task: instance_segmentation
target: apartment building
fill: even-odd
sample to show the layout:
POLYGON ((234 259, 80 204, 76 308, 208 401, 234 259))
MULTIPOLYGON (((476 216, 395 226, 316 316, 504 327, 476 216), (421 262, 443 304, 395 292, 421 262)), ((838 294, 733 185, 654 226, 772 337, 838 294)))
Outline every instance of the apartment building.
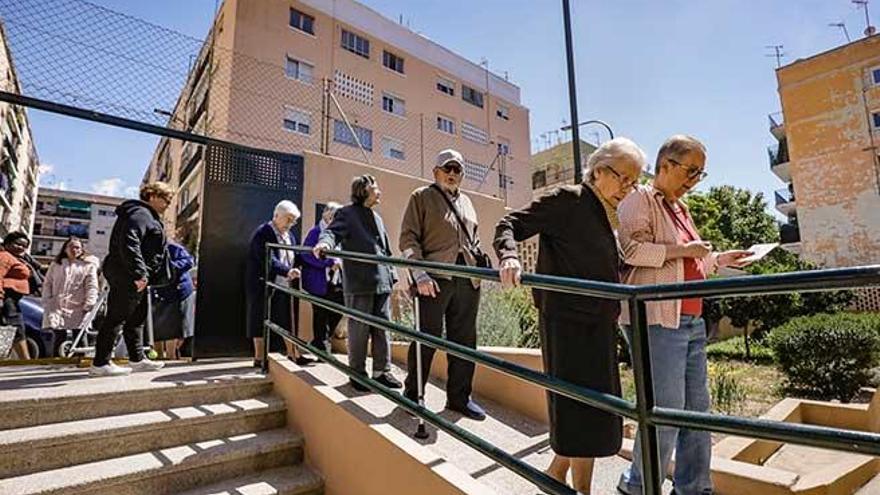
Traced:
MULTIPOLYGON (((32 231, 39 176, 39 162, 26 110, 22 107, 0 102, 0 134, 2 141, 0 148, 0 238, 9 232, 22 231, 30 235, 32 231)), ((5 29, 0 22, 0 39, 2 46, 0 53, 0 87, 9 92, 20 92, 21 88, 14 66, 12 55, 8 46, 5 29)))
MULTIPOLYGON (((442 148, 460 149, 466 160, 464 189, 498 198, 514 208, 531 199, 529 113, 520 100, 520 88, 502 77, 353 0, 266 0, 258 2, 226 0, 218 11, 213 28, 175 108, 168 111, 171 125, 246 145, 290 153, 314 151, 417 177, 430 178, 434 157, 442 148)), ((157 147, 144 180, 165 179, 180 189, 168 221, 182 237, 198 236, 205 152, 200 145, 163 138, 157 147)))
POLYGON ((828 267, 840 267, 880 263, 880 164, 877 145, 880 138, 880 37, 871 36, 814 56, 796 61, 777 70, 782 116, 771 116, 771 131, 779 143, 770 149, 771 169, 787 185, 775 194, 776 206, 789 220, 782 232, 784 242, 799 242, 800 251, 806 259, 828 267))
POLYGON ((108 251, 110 234, 116 217, 115 209, 125 198, 41 187, 38 193, 31 254, 42 263, 49 263, 59 253, 64 242, 71 237, 76 237, 82 240, 85 248, 91 254, 103 259, 108 251))

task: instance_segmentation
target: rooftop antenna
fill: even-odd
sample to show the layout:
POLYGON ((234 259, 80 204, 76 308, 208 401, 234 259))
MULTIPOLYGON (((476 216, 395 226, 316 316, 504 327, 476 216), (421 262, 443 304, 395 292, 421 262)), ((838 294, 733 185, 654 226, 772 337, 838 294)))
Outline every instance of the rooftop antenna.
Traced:
POLYGON ((859 5, 863 8, 865 15, 866 23, 866 27, 864 32, 865 36, 873 36, 876 32, 876 28, 871 25, 870 23, 868 6, 869 0, 851 0, 853 4, 859 5))
POLYGON ((781 45, 767 45, 766 48, 774 50, 775 53, 764 55, 768 57, 772 57, 776 58, 777 68, 781 68, 781 61, 785 54, 782 50, 783 50, 784 46, 780 44, 781 45))
POLYGON ((842 22, 833 23, 829 23, 828 26, 831 27, 835 27, 840 28, 843 32, 847 41, 847 43, 851 42, 851 39, 846 26, 844 22, 840 21, 842 22))

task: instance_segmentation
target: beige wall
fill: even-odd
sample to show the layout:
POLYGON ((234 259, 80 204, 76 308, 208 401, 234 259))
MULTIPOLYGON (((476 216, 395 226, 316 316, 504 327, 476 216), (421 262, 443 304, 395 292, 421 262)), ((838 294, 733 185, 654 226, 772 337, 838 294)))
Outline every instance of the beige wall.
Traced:
POLYGON ((871 112, 880 112, 880 87, 870 80, 870 69, 880 66, 880 37, 870 37, 782 68, 777 73, 791 161, 790 167, 796 200, 797 214, 804 254, 808 259, 830 267, 880 263, 880 172, 876 146, 880 141, 880 131, 871 130, 871 112))
MULTIPOLYGON (((334 201, 344 204, 349 203, 351 179, 355 176, 368 173, 375 176, 382 192, 382 202, 376 209, 382 217, 387 229, 392 248, 395 256, 399 255, 398 242, 403 214, 412 191, 419 187, 430 184, 428 181, 394 172, 316 153, 306 152, 304 158, 304 192, 302 210, 302 226, 303 238, 314 223, 316 204, 334 201)), ((484 195, 469 193, 479 217, 479 235, 485 249, 495 257, 491 246, 496 222, 507 212, 502 201, 484 195)), ((305 335, 311 335, 311 312, 309 303, 301 303, 300 329, 305 331, 305 335)))

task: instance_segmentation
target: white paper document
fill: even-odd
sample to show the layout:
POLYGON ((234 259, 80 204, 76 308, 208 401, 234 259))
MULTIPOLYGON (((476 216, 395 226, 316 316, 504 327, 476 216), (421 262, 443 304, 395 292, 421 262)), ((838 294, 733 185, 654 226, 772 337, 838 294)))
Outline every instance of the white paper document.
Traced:
POLYGON ((767 243, 765 244, 757 244, 752 246, 747 250, 753 254, 738 260, 741 263, 752 263, 761 259, 771 252, 774 249, 779 246, 779 243, 767 243))

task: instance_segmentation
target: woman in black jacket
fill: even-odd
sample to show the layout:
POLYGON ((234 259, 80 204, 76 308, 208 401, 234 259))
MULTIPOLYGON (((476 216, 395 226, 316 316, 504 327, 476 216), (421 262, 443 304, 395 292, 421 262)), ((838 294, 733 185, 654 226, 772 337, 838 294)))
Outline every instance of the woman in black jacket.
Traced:
POLYGON ((103 273, 110 287, 107 313, 98 331, 95 357, 89 371, 90 376, 109 376, 126 375, 133 371, 150 371, 162 368, 164 363, 152 361, 144 357, 140 331, 147 314, 146 289, 148 285, 162 285, 169 282, 170 276, 166 248, 166 236, 161 217, 173 198, 173 188, 162 182, 153 182, 140 187, 140 200, 128 200, 119 205, 116 210, 117 217, 111 233, 108 252, 103 264, 103 273), (110 361, 113 345, 121 331, 127 347, 131 367, 118 367, 110 361))
MULTIPOLYGON (((616 237, 618 225, 616 206, 634 187, 645 164, 645 155, 636 144, 626 138, 617 138, 603 144, 589 157, 585 181, 579 185, 564 186, 535 200, 528 207, 505 216, 497 226, 494 246, 501 262, 501 279, 503 287, 518 285, 521 270, 516 243, 540 234, 537 272, 542 274, 608 282, 619 282, 620 252, 616 237)), ((620 395, 620 380, 616 356, 617 322, 620 306, 617 301, 551 291, 535 290, 534 295, 540 313, 539 321, 545 372, 554 377, 607 394, 620 395)), ((551 446, 556 455, 547 473, 564 484, 568 470, 572 470, 573 487, 580 493, 590 493, 594 457, 614 456, 621 447, 622 421, 620 417, 566 397, 548 393, 551 446)))

